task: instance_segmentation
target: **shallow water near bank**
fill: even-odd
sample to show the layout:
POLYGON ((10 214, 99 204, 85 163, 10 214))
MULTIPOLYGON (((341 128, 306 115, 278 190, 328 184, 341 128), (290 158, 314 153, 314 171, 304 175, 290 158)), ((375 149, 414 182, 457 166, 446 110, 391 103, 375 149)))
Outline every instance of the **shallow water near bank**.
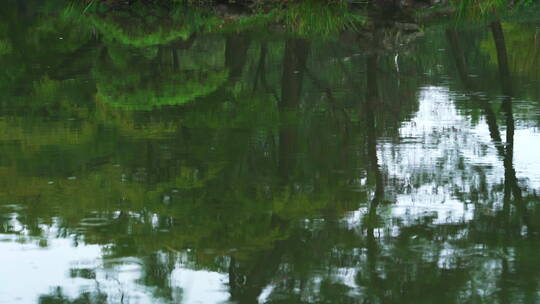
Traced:
POLYGON ((540 295, 539 227, 540 152, 539 28, 536 23, 504 20, 472 25, 431 25, 424 28, 397 21, 326 35, 305 28, 293 34, 277 26, 250 25, 231 28, 200 26, 216 21, 197 11, 182 12, 180 19, 150 18, 144 26, 133 26, 134 15, 102 12, 75 17, 71 9, 36 9, 12 5, 0 15, 0 303, 538 303, 540 295))

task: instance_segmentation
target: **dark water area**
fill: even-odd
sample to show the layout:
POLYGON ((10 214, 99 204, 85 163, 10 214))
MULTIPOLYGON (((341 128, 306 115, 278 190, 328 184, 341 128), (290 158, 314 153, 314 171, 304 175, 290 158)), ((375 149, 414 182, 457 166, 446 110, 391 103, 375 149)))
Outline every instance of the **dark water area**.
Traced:
POLYGON ((260 23, 207 27, 214 20, 192 10, 170 12, 175 16, 112 12, 85 12, 59 5, 32 7, 20 0, 0 11, 0 303, 536 303, 540 303, 540 200, 538 194, 540 187, 540 23, 516 19, 461 25, 449 22, 420 27, 407 23, 384 23, 330 35, 305 27, 293 34, 278 26, 260 23))

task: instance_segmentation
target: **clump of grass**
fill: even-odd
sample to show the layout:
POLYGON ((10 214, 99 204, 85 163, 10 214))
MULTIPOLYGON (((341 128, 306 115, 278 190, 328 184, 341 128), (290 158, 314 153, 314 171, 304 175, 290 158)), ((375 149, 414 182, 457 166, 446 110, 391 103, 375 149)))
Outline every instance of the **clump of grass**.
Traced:
POLYGON ((314 35, 329 36, 346 29, 354 29, 365 21, 363 17, 352 13, 347 3, 343 1, 337 1, 331 2, 327 1, 307 0, 295 2, 288 4, 286 9, 282 11, 284 24, 294 32, 300 35, 314 35))
POLYGON ((489 17, 500 14, 509 7, 510 3, 508 0, 454 0, 450 2, 456 8, 458 17, 463 18, 482 18, 489 17))

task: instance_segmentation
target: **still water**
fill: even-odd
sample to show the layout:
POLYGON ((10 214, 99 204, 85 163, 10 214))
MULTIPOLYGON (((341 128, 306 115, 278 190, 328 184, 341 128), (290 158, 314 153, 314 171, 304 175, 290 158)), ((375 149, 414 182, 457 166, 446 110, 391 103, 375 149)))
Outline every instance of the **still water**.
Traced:
POLYGON ((540 154, 540 25, 519 20, 483 22, 474 25, 434 24, 421 28, 390 22, 373 25, 362 31, 347 30, 331 36, 289 32, 269 26, 248 26, 216 31, 199 26, 201 14, 179 23, 162 16, 134 26, 133 16, 114 12, 78 15, 70 8, 52 7, 37 9, 17 1, 0 12, 0 303, 539 303, 540 154))

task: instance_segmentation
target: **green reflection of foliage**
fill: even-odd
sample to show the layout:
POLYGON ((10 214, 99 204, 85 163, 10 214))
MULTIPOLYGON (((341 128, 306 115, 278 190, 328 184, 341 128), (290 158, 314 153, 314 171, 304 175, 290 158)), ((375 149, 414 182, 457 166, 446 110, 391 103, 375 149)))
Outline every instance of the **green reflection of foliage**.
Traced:
POLYGON ((172 53, 180 53, 179 50, 174 49, 145 48, 134 54, 126 56, 128 49, 111 44, 108 49, 109 58, 97 64, 94 73, 98 81, 97 86, 98 90, 97 99, 112 106, 132 110, 147 110, 168 105, 181 105, 200 97, 205 96, 213 92, 223 84, 228 79, 228 71, 224 68, 218 68, 216 60, 209 59, 207 63, 202 63, 196 56, 187 57, 177 54, 182 62, 181 68, 175 66, 173 62, 169 62, 172 53), (188 65, 197 65, 198 63, 202 64, 193 69, 188 65), (187 65, 182 64, 186 61, 187 65))
POLYGON ((61 287, 57 287, 52 291, 50 293, 41 295, 38 300, 38 304, 105 304, 109 303, 106 293, 96 292, 83 292, 74 299, 70 299, 70 296, 65 295, 61 287))
POLYGON ((183 74, 175 75, 168 75, 168 77, 158 78, 146 78, 142 79, 138 77, 112 78, 109 82, 105 81, 99 85, 97 99, 101 100, 113 106, 131 110, 148 110, 167 105, 181 105, 202 96, 205 96, 213 92, 222 84, 226 81, 228 73, 225 71, 212 71, 208 73, 197 73, 191 77, 183 74))
POLYGON ((13 49, 11 44, 10 41, 6 40, 0 39, 0 56, 5 55, 12 53, 13 49))
POLYGON ((195 33, 211 27, 220 22, 217 17, 208 14, 201 9, 181 7, 177 7, 171 11, 147 6, 136 6, 126 10, 92 15, 90 18, 92 23, 104 37, 105 39, 139 48, 167 44, 177 40, 185 40, 195 33))
MULTIPOLYGON (((177 264, 162 263, 155 257, 166 251, 172 258, 180 252, 189 267, 227 272, 228 264, 219 260, 233 258, 260 279, 261 285, 273 284, 275 297, 300 299, 301 295, 292 287, 302 285, 309 300, 354 302, 349 287, 333 280, 333 274, 347 267, 359 268, 357 282, 374 293, 371 302, 398 299, 406 282, 408 299, 421 297, 419 292, 434 285, 443 286, 449 276, 455 286, 465 286, 466 277, 453 274, 468 266, 460 264, 458 271, 440 270, 436 258, 444 249, 434 238, 454 240, 453 228, 429 222, 416 224, 390 223, 391 207, 376 209, 379 216, 363 220, 364 226, 390 229, 410 225, 399 231, 380 232, 380 239, 370 243, 361 227, 350 227, 339 222, 349 211, 365 206, 374 187, 373 174, 368 169, 366 134, 397 139, 399 127, 417 108, 416 95, 421 73, 437 65, 438 60, 421 62, 412 56, 400 56, 402 77, 394 72, 394 57, 381 57, 378 62, 379 69, 377 107, 371 115, 376 119, 376 131, 363 127, 368 113, 363 109, 366 93, 363 57, 335 53, 333 47, 316 43, 308 45, 310 55, 295 110, 280 109, 279 102, 285 77, 282 66, 295 55, 287 52, 283 38, 265 43, 267 57, 262 57, 260 41, 252 41, 244 62, 227 63, 242 73, 235 79, 230 79, 221 36, 211 36, 217 43, 200 47, 202 36, 192 45, 175 46, 165 35, 148 42, 127 41, 104 34, 86 77, 97 90, 97 104, 87 95, 63 94, 83 87, 80 76, 73 80, 55 79, 46 73, 36 76, 27 92, 39 118, 47 118, 49 113, 77 113, 85 122, 74 126, 64 122, 32 124, 33 118, 18 107, 19 120, 0 121, 1 139, 10 143, 0 146, 0 201, 23 206, 18 221, 34 235, 45 234, 41 227, 57 225, 66 236, 75 235, 88 244, 102 244, 105 257, 140 257, 145 271, 138 283, 157 288, 155 296, 168 297, 168 277, 177 264), (172 65, 171 54, 177 54, 182 64, 172 65), (153 111, 145 111, 164 105, 172 106, 153 111), (278 264, 273 273, 271 263, 278 264), (196 98, 197 102, 184 104, 196 98)), ((329 18, 318 26, 295 24, 298 33, 329 34, 342 25, 330 25, 329 18)), ((233 50, 249 44, 230 40, 233 50)), ((429 41, 428 55, 440 46, 429 41)), ((50 294, 51 298, 69 301, 64 295, 50 294)), ((400 188, 400 181, 387 181, 400 188)))
POLYGON ((35 26, 31 29, 30 33, 27 37, 29 44, 36 48, 45 48, 48 52, 69 53, 74 52, 91 39, 92 35, 91 29, 85 25, 85 21, 78 7, 72 5, 68 5, 57 14, 45 15, 41 16, 35 26))
MULTIPOLYGON (((502 23, 505 37, 509 68, 512 74, 516 76, 534 79, 540 79, 540 71, 537 67, 540 59, 540 38, 538 29, 524 24, 502 23)), ((496 67, 498 66, 496 48, 492 36, 483 40, 480 46, 482 51, 488 55, 490 64, 496 67)))

